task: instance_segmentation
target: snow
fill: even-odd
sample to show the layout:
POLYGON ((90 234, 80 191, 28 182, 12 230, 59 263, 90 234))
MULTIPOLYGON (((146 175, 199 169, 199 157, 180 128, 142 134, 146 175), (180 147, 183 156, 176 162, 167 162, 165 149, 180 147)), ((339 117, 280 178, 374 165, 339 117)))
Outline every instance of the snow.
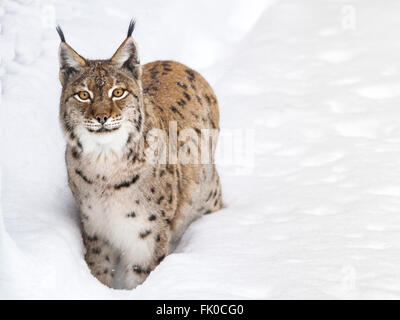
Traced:
POLYGON ((400 214, 400 127, 399 123, 400 69, 400 46, 396 41, 400 3, 394 0, 334 1, 307 0, 253 1, 145 1, 51 1, 5 0, 0 5, 1 179, 0 234, 0 298, 157 299, 197 299, 362 298, 400 298, 400 214), (177 249, 166 258, 141 286, 131 291, 107 289, 92 277, 83 259, 83 247, 76 216, 77 212, 67 185, 64 158, 64 142, 57 119, 59 93, 57 52, 59 41, 53 26, 56 21, 62 25, 68 43, 84 57, 109 58, 123 40, 131 16, 136 16, 138 23, 134 33, 143 63, 158 59, 173 59, 184 63, 201 72, 215 88, 221 109, 221 136, 217 152, 226 208, 193 223, 184 235, 177 249))

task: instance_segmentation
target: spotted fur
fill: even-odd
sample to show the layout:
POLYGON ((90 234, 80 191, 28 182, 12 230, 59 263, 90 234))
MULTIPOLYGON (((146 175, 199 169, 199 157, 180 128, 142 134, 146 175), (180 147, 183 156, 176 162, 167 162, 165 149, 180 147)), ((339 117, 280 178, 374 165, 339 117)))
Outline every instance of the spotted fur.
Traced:
MULTIPOLYGON (((83 238, 86 249, 85 259, 93 275, 108 287, 115 287, 114 276, 117 264, 122 263, 124 289, 131 289, 142 283, 149 274, 167 255, 174 246, 190 222, 203 215, 220 209, 222 205, 220 182, 214 164, 152 164, 145 160, 146 136, 154 128, 168 131, 170 121, 176 121, 178 133, 185 128, 192 128, 196 135, 200 135, 201 129, 219 129, 218 103, 213 90, 200 74, 184 65, 173 61, 156 61, 142 66, 139 62, 136 45, 131 36, 134 24, 130 24, 127 38, 110 60, 85 60, 67 44, 61 29, 62 41, 60 48, 60 79, 62 86, 60 102, 60 120, 67 142, 66 157, 69 185, 80 209, 83 238), (109 95, 115 86, 122 88, 129 93, 122 99, 115 99, 109 95), (88 101, 79 101, 75 94, 83 90, 91 93, 88 101)), ((188 147, 187 154, 193 154, 194 150, 188 147)))

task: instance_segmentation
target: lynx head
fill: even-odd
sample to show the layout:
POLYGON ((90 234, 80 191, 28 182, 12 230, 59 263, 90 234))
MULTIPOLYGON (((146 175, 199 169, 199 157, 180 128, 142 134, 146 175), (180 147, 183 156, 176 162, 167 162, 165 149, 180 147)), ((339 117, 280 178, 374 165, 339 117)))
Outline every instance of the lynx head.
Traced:
POLYGON ((60 118, 62 126, 67 138, 68 143, 72 144, 77 143, 83 145, 83 151, 93 151, 97 148, 110 148, 115 150, 120 149, 125 145, 127 140, 138 140, 143 133, 144 115, 141 81, 141 68, 137 52, 137 46, 131 35, 135 25, 133 19, 129 27, 127 37, 112 57, 107 60, 92 60, 86 59, 79 55, 65 40, 64 34, 58 26, 57 30, 61 39, 59 50, 59 57, 60 69, 59 76, 62 86, 62 93, 60 103, 60 118))

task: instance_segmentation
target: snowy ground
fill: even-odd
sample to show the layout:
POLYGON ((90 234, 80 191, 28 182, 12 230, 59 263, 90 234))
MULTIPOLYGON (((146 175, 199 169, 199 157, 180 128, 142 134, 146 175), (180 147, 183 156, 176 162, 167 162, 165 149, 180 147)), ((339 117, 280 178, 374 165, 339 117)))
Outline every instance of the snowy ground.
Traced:
POLYGON ((0 5, 1 155, 0 260, 0 298, 115 298, 119 299, 232 298, 400 298, 400 79, 400 45, 398 41, 400 2, 395 0, 357 1, 286 0, 274 1, 111 1, 4 1, 0 5), (123 40, 131 15, 138 19, 135 33, 143 63, 159 58, 178 60, 200 71, 213 85, 220 101, 222 134, 218 152, 226 209, 197 221, 189 228, 176 251, 167 257, 140 287, 132 291, 111 290, 103 286, 92 277, 83 259, 83 248, 71 194, 67 186, 63 155, 64 143, 58 123, 58 99, 59 93, 57 51, 59 41, 53 26, 55 19, 62 25, 68 42, 82 55, 94 58, 108 58, 123 40), (231 133, 235 136, 232 157, 230 153, 231 133))

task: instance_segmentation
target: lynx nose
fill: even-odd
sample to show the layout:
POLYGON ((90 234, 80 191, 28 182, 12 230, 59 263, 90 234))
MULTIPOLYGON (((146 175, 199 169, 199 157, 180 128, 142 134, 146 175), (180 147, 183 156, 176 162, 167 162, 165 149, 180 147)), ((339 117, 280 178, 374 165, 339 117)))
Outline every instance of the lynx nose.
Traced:
POLYGON ((108 119, 108 116, 104 113, 99 113, 101 114, 97 114, 95 117, 98 122, 103 125, 108 119))

